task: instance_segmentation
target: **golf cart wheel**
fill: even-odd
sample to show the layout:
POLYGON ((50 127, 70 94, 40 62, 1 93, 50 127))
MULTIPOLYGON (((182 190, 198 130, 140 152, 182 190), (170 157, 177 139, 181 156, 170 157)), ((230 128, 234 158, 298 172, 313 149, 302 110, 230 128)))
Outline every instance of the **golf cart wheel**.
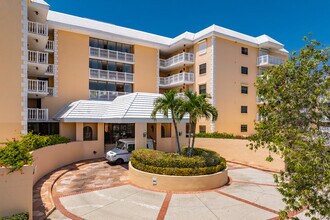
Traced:
POLYGON ((124 161, 123 159, 117 159, 115 162, 116 165, 119 165, 125 162, 124 161))

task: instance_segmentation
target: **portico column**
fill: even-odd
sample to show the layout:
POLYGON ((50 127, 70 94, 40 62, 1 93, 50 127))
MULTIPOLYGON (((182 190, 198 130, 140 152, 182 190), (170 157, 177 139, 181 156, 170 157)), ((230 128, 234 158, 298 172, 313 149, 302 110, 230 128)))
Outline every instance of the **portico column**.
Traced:
POLYGON ((135 123, 135 149, 145 149, 147 144, 147 123, 135 123))

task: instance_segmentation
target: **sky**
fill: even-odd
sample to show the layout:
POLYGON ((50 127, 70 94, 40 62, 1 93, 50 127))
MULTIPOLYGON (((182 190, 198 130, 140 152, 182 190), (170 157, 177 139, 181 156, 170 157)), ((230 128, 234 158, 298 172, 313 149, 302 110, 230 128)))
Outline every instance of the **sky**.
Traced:
POLYGON ((312 38, 322 42, 325 46, 330 46, 330 0, 167 0, 165 1, 155 0, 47 0, 45 1, 51 5, 51 10, 79 16, 109 23, 168 37, 174 37, 186 31, 195 33, 213 24, 217 25, 256 37, 265 34, 284 44, 288 51, 298 50, 304 46, 303 37, 312 32, 312 38))

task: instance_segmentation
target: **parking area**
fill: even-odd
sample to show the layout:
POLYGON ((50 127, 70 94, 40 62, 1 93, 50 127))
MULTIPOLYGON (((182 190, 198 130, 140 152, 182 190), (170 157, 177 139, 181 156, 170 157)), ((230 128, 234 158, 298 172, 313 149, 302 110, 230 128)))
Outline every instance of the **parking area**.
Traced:
POLYGON ((232 163, 228 163, 229 175, 231 180, 229 184, 218 189, 201 192, 178 193, 153 191, 142 189, 130 183, 127 174, 127 165, 118 166, 111 166, 106 161, 102 160, 84 164, 74 169, 70 170, 58 178, 53 187, 52 193, 56 209, 47 219, 276 219, 278 216, 278 211, 285 207, 281 196, 277 191, 271 173, 245 166, 232 163))

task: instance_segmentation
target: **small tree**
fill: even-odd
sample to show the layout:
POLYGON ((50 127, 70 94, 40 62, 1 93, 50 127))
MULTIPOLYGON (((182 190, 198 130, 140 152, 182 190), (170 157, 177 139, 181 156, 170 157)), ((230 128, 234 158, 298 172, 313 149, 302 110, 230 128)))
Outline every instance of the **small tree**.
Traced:
POLYGON ((189 91, 185 92, 185 98, 183 103, 179 110, 180 114, 180 118, 181 118, 187 113, 188 113, 190 117, 189 122, 189 128, 188 149, 188 153, 191 157, 194 146, 196 133, 196 125, 199 119, 203 117, 207 119, 212 119, 212 122, 213 121, 217 120, 218 114, 218 113, 215 107, 210 104, 207 99, 207 98, 211 98, 206 94, 202 94, 198 95, 197 93, 193 93, 193 92, 189 91), (193 133, 192 140, 191 142, 191 133, 193 133))
POLYGON ((323 131, 328 125, 325 119, 329 120, 329 88, 330 83, 329 78, 329 48, 322 48, 319 42, 305 38, 307 42, 305 47, 301 49, 298 55, 294 52, 288 61, 281 65, 268 69, 261 77, 257 79, 256 85, 259 97, 265 103, 259 107, 259 113, 263 119, 255 125, 257 133, 251 139, 251 149, 266 148, 275 153, 279 153, 283 156, 286 167, 286 171, 282 171, 279 175, 275 175, 275 181, 279 187, 279 191, 283 196, 287 206, 280 213, 282 218, 288 218, 288 211, 307 208, 307 216, 318 216, 328 218, 330 217, 330 155, 329 148, 326 144, 329 140, 329 133, 323 131))
POLYGON ((178 110, 181 105, 182 105, 183 101, 180 97, 179 99, 177 92, 175 90, 171 90, 167 92, 166 92, 163 97, 160 97, 155 100, 154 104, 154 108, 152 112, 151 117, 156 120, 156 115, 158 112, 162 114, 166 117, 168 118, 168 114, 170 111, 172 120, 175 129, 176 139, 178 152, 181 156, 181 150, 177 126, 177 122, 181 120, 179 116, 178 110))

